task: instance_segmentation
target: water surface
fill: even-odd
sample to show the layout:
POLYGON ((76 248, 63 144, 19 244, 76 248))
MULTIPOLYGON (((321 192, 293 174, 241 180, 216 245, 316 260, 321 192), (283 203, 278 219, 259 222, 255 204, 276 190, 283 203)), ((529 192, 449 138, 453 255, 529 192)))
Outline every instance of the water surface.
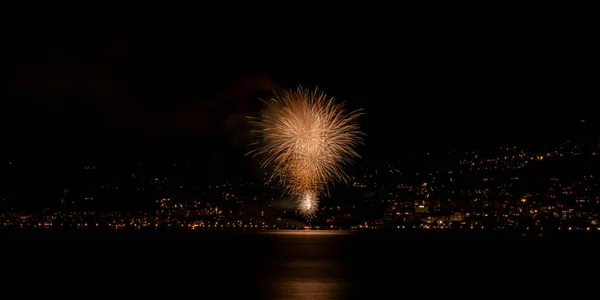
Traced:
POLYGON ((435 297, 476 296, 475 289, 501 296, 520 295, 529 289, 539 295, 574 286, 569 292, 586 290, 579 279, 598 267, 597 238, 557 239, 532 239, 496 236, 436 234, 412 234, 335 231, 279 231, 253 232, 217 231, 188 233, 60 232, 2 233, 4 250, 19 249, 19 252, 7 252, 4 256, 6 262, 19 263, 17 267, 4 266, 17 284, 26 278, 29 285, 37 287, 30 292, 51 290, 58 293, 73 293, 73 288, 83 289, 95 295, 105 294, 110 297, 165 298, 226 299, 398 299, 418 296, 428 298, 435 297))

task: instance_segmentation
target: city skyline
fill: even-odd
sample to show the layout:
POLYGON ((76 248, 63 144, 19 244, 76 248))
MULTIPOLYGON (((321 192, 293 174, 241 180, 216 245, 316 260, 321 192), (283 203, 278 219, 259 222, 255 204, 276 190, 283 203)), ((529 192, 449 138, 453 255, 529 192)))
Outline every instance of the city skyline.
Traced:
POLYGON ((152 161, 107 161, 62 166, 31 163, 17 160, 9 162, 2 180, 11 188, 3 188, 0 219, 3 227, 41 228, 154 229, 166 228, 192 230, 219 229, 303 229, 310 224, 316 229, 473 230, 545 234, 577 232, 595 232, 600 230, 600 210, 599 175, 594 171, 600 162, 600 138, 591 139, 576 138, 540 152, 514 146, 499 147, 494 153, 475 150, 468 152, 425 153, 421 156, 399 161, 382 160, 357 166, 348 173, 352 180, 349 184, 335 186, 310 223, 296 212, 294 201, 282 193, 282 188, 275 184, 265 184, 269 175, 251 176, 236 171, 236 165, 248 164, 251 160, 233 162, 228 156, 215 155, 212 163, 200 162, 183 164, 152 161), (33 183, 35 190, 27 188, 33 183))

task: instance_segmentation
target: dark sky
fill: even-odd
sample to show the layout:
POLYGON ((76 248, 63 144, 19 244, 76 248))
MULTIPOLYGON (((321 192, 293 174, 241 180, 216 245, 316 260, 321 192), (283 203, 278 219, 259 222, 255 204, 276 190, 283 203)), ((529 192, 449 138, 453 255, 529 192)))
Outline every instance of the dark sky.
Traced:
POLYGON ((590 58, 595 46, 583 33, 564 26, 535 23, 514 26, 502 23, 492 25, 433 23, 424 22, 419 25, 354 29, 340 27, 314 34, 281 34, 250 30, 225 34, 191 28, 139 31, 83 29, 56 30, 39 28, 25 34, 16 33, 4 38, 9 46, 3 58, 5 86, 1 110, 4 146, 14 155, 43 156, 92 156, 134 154, 185 156, 215 150, 244 151, 248 138, 245 116, 257 113, 260 107, 259 97, 267 97, 271 92, 300 85, 320 88, 352 109, 364 108, 366 113, 361 122, 367 134, 366 146, 362 151, 368 155, 405 153, 425 149, 446 149, 457 147, 487 146, 515 142, 538 142, 567 135, 582 118, 594 127, 593 115, 597 93, 592 90, 596 62, 590 58))

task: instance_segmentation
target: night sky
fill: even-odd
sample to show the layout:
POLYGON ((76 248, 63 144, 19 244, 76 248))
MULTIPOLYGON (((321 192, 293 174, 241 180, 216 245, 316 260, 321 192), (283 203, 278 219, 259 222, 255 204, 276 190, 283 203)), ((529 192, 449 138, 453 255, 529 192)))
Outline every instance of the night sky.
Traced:
POLYGON ((359 151, 367 157, 395 157, 426 150, 495 146, 506 143, 536 143, 560 139, 579 127, 581 118, 588 120, 585 126, 593 127, 590 69, 592 65, 587 56, 592 50, 589 39, 559 26, 550 28, 537 23, 527 27, 487 26, 459 27, 436 25, 395 28, 374 26, 361 31, 334 29, 313 34, 281 36, 250 31, 224 35, 192 28, 152 31, 146 33, 89 29, 74 30, 36 29, 27 34, 15 34, 5 38, 10 46, 3 58, 5 86, 1 111, 4 147, 10 155, 56 158, 137 155, 187 157, 217 151, 246 152, 249 137, 245 116, 257 114, 261 101, 272 92, 301 85, 320 88, 352 109, 365 108, 366 115, 360 121, 367 135, 366 146, 359 151))

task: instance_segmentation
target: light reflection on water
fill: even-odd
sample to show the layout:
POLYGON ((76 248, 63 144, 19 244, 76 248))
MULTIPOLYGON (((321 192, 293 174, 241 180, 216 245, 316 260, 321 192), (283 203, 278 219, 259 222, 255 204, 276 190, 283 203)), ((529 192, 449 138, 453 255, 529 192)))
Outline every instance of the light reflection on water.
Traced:
POLYGON ((279 280, 272 282, 272 289, 270 295, 270 299, 309 299, 313 300, 322 299, 338 299, 343 295, 345 288, 344 282, 336 279, 319 278, 303 278, 295 276, 290 277, 284 277, 279 280))
POLYGON ((269 269, 267 277, 263 279, 264 294, 269 299, 309 299, 313 300, 324 299, 339 299, 344 297, 349 285, 346 278, 348 275, 345 269, 345 265, 340 257, 341 245, 340 238, 352 232, 348 231, 293 231, 264 232, 270 235, 277 235, 277 241, 273 246, 275 251, 269 261, 269 269))
POLYGON ((283 236, 292 235, 309 235, 313 236, 326 235, 345 235, 352 234, 355 232, 348 230, 274 230, 270 231, 265 231, 257 232, 260 234, 279 235, 283 236))

